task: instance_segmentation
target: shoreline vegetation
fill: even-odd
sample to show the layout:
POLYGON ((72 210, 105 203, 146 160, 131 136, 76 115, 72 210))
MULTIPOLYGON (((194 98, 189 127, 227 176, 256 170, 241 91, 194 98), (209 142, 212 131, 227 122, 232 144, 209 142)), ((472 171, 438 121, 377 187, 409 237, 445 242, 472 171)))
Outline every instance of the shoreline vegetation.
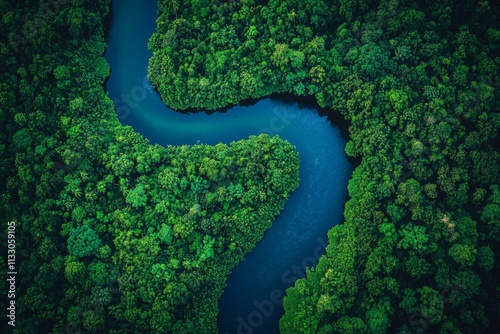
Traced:
POLYGON ((443 333, 493 333, 498 331, 500 262, 498 258, 500 234, 500 121, 498 91, 500 58, 499 5, 486 1, 298 1, 170 1, 160 0, 156 32, 148 42, 153 54, 149 64, 149 77, 166 104, 176 109, 218 109, 250 98, 254 99, 285 92, 299 96, 314 96, 319 105, 339 112, 350 125, 346 154, 360 160, 348 185, 350 198, 345 207, 345 223, 330 229, 326 256, 286 293, 284 301, 285 313, 280 322, 282 333, 420 333, 425 331, 443 333))
MULTIPOLYGON (((261 135, 226 144, 165 147, 153 145, 130 128, 120 124, 113 105, 103 86, 111 70, 103 57, 106 46, 104 24, 109 18, 110 1, 26 1, 5 1, 1 3, 0 75, 1 177, 0 214, 3 222, 15 221, 18 273, 16 287, 15 333, 139 333, 152 332, 197 333, 216 332, 217 302, 230 272, 254 247, 282 209, 290 193, 298 187, 299 156, 294 146, 276 136, 261 135)), ((13 330, 3 321, 2 332, 13 330)), ((8 291, 7 282, 2 280, 2 291, 8 291)))

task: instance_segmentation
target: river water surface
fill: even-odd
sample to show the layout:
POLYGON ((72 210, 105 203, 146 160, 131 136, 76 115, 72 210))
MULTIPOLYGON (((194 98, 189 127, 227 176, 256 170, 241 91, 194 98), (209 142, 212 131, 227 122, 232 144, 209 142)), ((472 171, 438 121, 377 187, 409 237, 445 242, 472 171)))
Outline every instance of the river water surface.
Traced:
POLYGON ((286 288, 292 286, 296 279, 303 276, 303 267, 315 265, 317 258, 324 253, 327 238, 326 233, 332 226, 341 223, 344 204, 347 198, 347 184, 352 168, 344 152, 345 142, 338 127, 334 125, 314 107, 283 98, 265 98, 250 106, 235 106, 223 112, 178 113, 165 106, 147 78, 147 65, 152 52, 147 48, 148 39, 156 29, 157 5, 153 0, 119 0, 113 2, 112 17, 106 41, 108 46, 105 56, 112 70, 107 86, 108 95, 114 100, 120 121, 125 125, 129 125, 152 142, 165 146, 202 143, 207 144, 228 143, 265 132, 271 135, 277 134, 295 145, 300 155, 300 187, 291 195, 282 212, 253 251, 234 269, 227 282, 227 286, 219 302, 218 326, 220 333, 263 333, 268 334, 279 333, 278 322, 284 311, 280 300, 286 288))

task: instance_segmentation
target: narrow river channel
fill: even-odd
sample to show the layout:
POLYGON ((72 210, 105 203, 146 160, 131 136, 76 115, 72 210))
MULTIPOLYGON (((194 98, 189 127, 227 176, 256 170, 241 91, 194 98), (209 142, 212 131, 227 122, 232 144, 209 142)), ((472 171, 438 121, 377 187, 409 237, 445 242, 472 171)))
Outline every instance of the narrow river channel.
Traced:
POLYGON ((107 86, 108 94, 115 103, 118 116, 123 125, 129 125, 152 142, 165 146, 202 143, 207 144, 228 143, 265 132, 271 135, 277 134, 297 147, 301 158, 300 171, 300 186, 291 196, 283 211, 253 251, 234 269, 227 282, 227 286, 219 301, 218 325, 220 333, 263 333, 268 334, 279 333, 278 322, 284 311, 280 301, 287 287, 292 286, 295 280, 303 275, 305 266, 314 266, 317 259, 324 251, 327 239, 326 234, 331 227, 342 222, 343 207, 347 197, 347 184, 352 168, 344 152, 345 142, 338 127, 333 124, 314 107, 283 98, 265 98, 250 106, 236 106, 222 112, 179 113, 165 106, 147 78, 147 67, 151 52, 147 47, 148 39, 156 29, 157 7, 156 1, 120 0, 113 2, 111 22, 106 40, 108 47, 105 57, 112 70, 107 86))

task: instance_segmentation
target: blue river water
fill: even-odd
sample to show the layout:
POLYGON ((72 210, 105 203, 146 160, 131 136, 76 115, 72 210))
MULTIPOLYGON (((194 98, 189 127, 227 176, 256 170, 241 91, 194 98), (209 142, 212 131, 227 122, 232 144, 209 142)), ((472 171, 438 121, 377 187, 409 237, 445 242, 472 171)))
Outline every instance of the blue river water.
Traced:
POLYGON ((284 311, 280 301, 284 292, 297 279, 304 276, 304 268, 314 266, 319 256, 324 253, 327 240, 326 234, 331 227, 342 222, 343 208, 347 198, 347 182, 353 169, 344 152, 345 143, 340 130, 325 115, 321 115, 315 107, 284 98, 265 98, 250 106, 235 106, 221 112, 179 113, 165 106, 147 78, 147 65, 152 53, 147 47, 148 39, 156 29, 157 5, 155 1, 119 0, 113 2, 112 17, 106 40, 108 46, 105 56, 112 70, 107 86, 108 93, 115 104, 118 116, 123 125, 128 125, 154 143, 165 146, 202 143, 207 144, 228 143, 262 133, 276 134, 295 145, 300 155, 300 187, 291 195, 282 212, 253 251, 235 268, 229 277, 224 292, 219 301, 218 327, 221 334, 243 333, 279 333, 278 322, 284 311))

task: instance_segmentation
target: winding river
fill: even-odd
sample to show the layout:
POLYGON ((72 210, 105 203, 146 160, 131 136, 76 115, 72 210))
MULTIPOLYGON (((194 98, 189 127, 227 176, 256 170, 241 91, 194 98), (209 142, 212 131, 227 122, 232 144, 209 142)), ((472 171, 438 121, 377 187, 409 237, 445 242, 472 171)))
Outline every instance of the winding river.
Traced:
POLYGON ((202 143, 207 144, 228 143, 265 132, 271 135, 277 134, 297 147, 301 158, 300 171, 300 186, 290 197, 283 211, 253 251, 233 270, 219 304, 218 324, 220 333, 228 334, 239 333, 279 333, 278 322, 284 311, 281 302, 285 289, 293 284, 296 279, 304 276, 304 268, 314 266, 319 256, 324 253, 327 238, 326 233, 331 227, 341 222, 344 204, 347 198, 347 184, 352 168, 344 152, 345 142, 338 127, 333 125, 326 115, 321 115, 315 107, 284 98, 265 98, 250 106, 238 105, 222 112, 178 113, 165 106, 147 78, 147 65, 152 52, 147 49, 147 41, 156 28, 157 6, 156 1, 121 0, 113 3, 112 18, 107 37, 108 48, 105 57, 112 70, 107 86, 108 93, 115 103, 118 116, 122 124, 130 126, 154 143, 166 146, 202 143))

